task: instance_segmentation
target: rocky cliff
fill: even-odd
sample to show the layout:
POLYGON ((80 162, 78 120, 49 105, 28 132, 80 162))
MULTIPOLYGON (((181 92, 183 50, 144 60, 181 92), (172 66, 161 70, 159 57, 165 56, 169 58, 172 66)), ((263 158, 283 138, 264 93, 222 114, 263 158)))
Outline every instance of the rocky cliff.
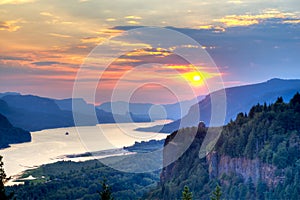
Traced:
POLYGON ((262 162, 258 159, 248 159, 244 157, 236 158, 232 158, 228 156, 224 155, 218 155, 217 151, 212 151, 214 152, 209 153, 206 158, 208 163, 209 169, 209 175, 210 179, 219 178, 219 179, 224 175, 230 175, 234 174, 242 177, 245 183, 251 178, 251 179, 255 185, 260 181, 264 182, 270 187, 278 185, 279 183, 283 183, 285 174, 283 169, 277 169, 277 167, 273 165, 267 164, 262 162))

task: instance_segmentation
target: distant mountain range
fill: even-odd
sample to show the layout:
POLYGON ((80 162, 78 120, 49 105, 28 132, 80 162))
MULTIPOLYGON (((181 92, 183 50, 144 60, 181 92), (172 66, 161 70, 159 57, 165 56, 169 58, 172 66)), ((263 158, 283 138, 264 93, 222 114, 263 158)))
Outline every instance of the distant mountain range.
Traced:
POLYGON ((190 107, 197 102, 201 101, 206 97, 204 96, 199 96, 195 99, 193 99, 179 102, 171 104, 165 104, 159 105, 148 103, 130 103, 122 101, 110 102, 106 102, 98 106, 97 107, 97 108, 106 112, 122 115, 126 114, 126 112, 130 111, 133 115, 142 116, 146 118, 150 118, 150 116, 152 120, 159 120, 166 117, 167 119, 176 120, 187 114, 190 107), (154 111, 151 116, 151 109, 155 109, 155 106, 161 106, 164 110, 166 115, 165 117, 159 112, 154 111))
MULTIPOLYGON (((265 103, 269 104, 275 101, 280 95, 285 101, 289 101, 295 93, 300 91, 300 80, 293 80, 273 79, 269 80, 269 81, 261 83, 249 85, 234 87, 225 89, 226 93, 227 109, 226 116, 225 120, 223 124, 214 124, 214 126, 221 126, 227 124, 231 119, 235 119, 238 113, 243 112, 248 112, 252 105, 265 103)), ((140 128, 137 130, 144 131, 151 131, 161 129, 160 133, 161 132, 166 133, 170 133, 181 128, 186 127, 195 126, 200 122, 197 121, 195 116, 200 115, 195 111, 201 111, 200 120, 205 122, 208 126, 210 125, 211 111, 211 95, 217 96, 223 92, 221 91, 216 91, 211 94, 206 96, 205 99, 194 105, 189 109, 188 114, 184 116, 180 119, 173 122, 160 127, 140 128)))
MULTIPOLYGON (((80 123, 75 125, 94 125, 98 123, 111 123, 120 122, 148 122, 152 120, 160 119, 161 116, 149 115, 149 111, 156 105, 150 104, 118 102, 108 102, 96 107, 94 105, 86 103, 83 99, 74 99, 73 103, 78 108, 76 113, 72 113, 72 99, 66 99, 60 100, 29 95, 22 95, 18 93, 0 93, 0 114, 4 115, 14 126, 22 128, 29 131, 33 131, 54 128, 74 126, 73 114, 77 115, 80 119, 80 123), (116 108, 116 112, 112 114, 112 105, 116 108), (96 114, 96 119, 92 118, 91 112, 96 114), (129 112, 123 107, 129 106, 129 112)), ((300 91, 300 80, 291 80, 273 79, 266 82, 257 84, 229 88, 225 89, 227 98, 227 111, 224 123, 225 124, 236 117, 239 112, 247 112, 253 104, 262 103, 270 103, 275 101, 278 96, 282 96, 287 101, 292 97, 295 92, 300 91)), ((207 125, 210 125, 211 98, 208 94, 205 98, 200 96, 197 100, 192 100, 180 102, 173 104, 168 104, 160 105, 165 109, 167 118, 175 121, 162 127, 161 132, 169 133, 178 129, 181 122, 181 127, 185 127, 197 125, 198 121, 194 116, 198 115, 197 110, 197 106, 201 113, 200 120, 204 121, 207 125), (193 105, 191 103, 200 101, 193 105)), ((157 127, 138 129, 144 131, 150 131, 157 130, 157 127)), ((221 91, 216 91, 211 95, 218 95, 221 91)))
POLYGON ((136 113, 112 114, 111 112, 107 112, 97 108, 94 105, 86 103, 83 99, 74 99, 73 103, 71 99, 66 99, 60 100, 36 96, 30 95, 22 95, 18 93, 12 93, 8 92, 6 93, 0 93, 0 114, 4 115, 13 125, 29 131, 35 131, 52 128, 68 127, 75 126, 73 115, 76 115, 80 120, 76 125, 83 126, 95 125, 99 123, 115 123, 115 119, 122 123, 129 122, 148 122, 151 120, 147 114, 147 116, 136 113), (72 102, 74 107, 76 107, 75 113, 72 112, 72 102), (93 114, 94 112, 96 115, 96 120, 93 114))

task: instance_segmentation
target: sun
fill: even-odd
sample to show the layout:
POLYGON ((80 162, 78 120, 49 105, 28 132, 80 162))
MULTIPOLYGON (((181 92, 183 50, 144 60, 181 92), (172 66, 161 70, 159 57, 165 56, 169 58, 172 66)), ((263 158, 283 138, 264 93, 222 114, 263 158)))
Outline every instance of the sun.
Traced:
POLYGON ((203 71, 191 71, 184 73, 180 74, 180 77, 184 79, 192 86, 195 87, 199 87, 204 86, 207 80, 217 75, 215 75, 215 74, 203 71))
POLYGON ((201 77, 199 75, 195 75, 194 77, 193 75, 193 80, 197 82, 201 80, 201 77))

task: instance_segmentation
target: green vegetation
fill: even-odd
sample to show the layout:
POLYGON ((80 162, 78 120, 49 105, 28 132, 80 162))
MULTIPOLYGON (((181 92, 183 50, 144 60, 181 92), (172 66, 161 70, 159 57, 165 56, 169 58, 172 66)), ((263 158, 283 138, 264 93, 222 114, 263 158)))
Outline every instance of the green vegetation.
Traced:
POLYGON ((212 195, 211 200, 220 200, 222 195, 221 189, 219 185, 217 185, 215 191, 213 193, 213 197, 212 195))
POLYGON ((100 196, 100 200, 113 200, 112 194, 111 192, 111 188, 107 183, 107 182, 105 178, 102 182, 102 190, 103 191, 99 192, 100 196))
POLYGON ((293 166, 300 158, 300 137, 299 133, 300 129, 300 101, 299 99, 300 95, 298 92, 289 103, 284 103, 281 97, 272 105, 259 105, 253 106, 248 114, 239 113, 235 121, 231 121, 227 126, 225 126, 221 137, 219 141, 217 150, 219 154, 225 154, 234 157, 246 157, 252 159, 257 157, 265 163, 272 164, 282 169, 288 166, 293 166))
POLYGON ((192 194, 189 190, 188 186, 185 186, 183 191, 182 194, 182 200, 192 200, 192 194))
POLYGON ((125 150, 133 152, 142 153, 146 153, 155 151, 163 148, 164 144, 164 140, 152 140, 145 142, 146 141, 139 142, 135 142, 135 144, 131 146, 127 147, 124 147, 125 150))
MULTIPOLYGON (((186 199, 226 199, 298 199, 300 192, 300 95, 298 92, 287 104, 280 98, 273 104, 269 105, 265 104, 253 106, 248 114, 242 113, 238 114, 235 120, 224 126, 221 136, 214 149, 218 157, 223 156, 252 160, 258 160, 262 163, 272 167, 275 171, 268 179, 279 181, 270 184, 263 180, 254 180, 250 177, 246 178, 241 174, 236 173, 220 174, 212 177, 212 167, 205 157, 200 159, 198 155, 202 143, 207 133, 207 127, 194 127, 182 129, 173 133, 166 139, 166 143, 170 143, 176 134, 183 134, 182 140, 190 140, 196 131, 197 133, 192 143, 179 159, 162 170, 160 184, 156 185, 159 180, 159 172, 140 174, 123 173, 105 166, 96 161, 91 161, 78 163, 70 162, 61 162, 43 166, 35 170, 28 171, 23 177, 31 175, 38 179, 27 183, 23 186, 7 187, 7 191, 15 191, 15 198, 21 199, 99 199, 98 189, 102 187, 99 181, 105 177, 109 178, 102 189, 109 192, 107 185, 111 186, 111 192, 113 197, 124 200, 129 199, 186 199)), ((176 149, 174 151, 164 155, 175 155, 176 149)), ((174 146, 181 148, 180 141, 174 146)), ((236 166, 242 168, 246 166, 236 166)), ((254 170, 261 166, 256 166, 254 170)))
MULTIPOLYGON (((199 130, 194 141, 189 148, 176 162, 165 168, 162 173, 162 181, 160 186, 153 190, 148 194, 147 199, 179 199, 181 196, 181 189, 184 185, 188 185, 195 199, 208 199, 212 196, 218 198, 212 189, 218 185, 222 186, 222 198, 227 199, 299 199, 300 189, 300 94, 298 93, 286 104, 281 97, 274 104, 268 105, 259 105, 253 106, 248 114, 240 113, 235 120, 224 126, 220 139, 214 149, 217 153, 217 157, 224 156, 229 156, 232 158, 246 158, 250 160, 257 159, 266 164, 275 168, 274 174, 269 179, 278 179, 277 184, 269 185, 263 180, 253 181, 250 176, 247 180, 240 174, 230 173, 212 177, 210 173, 211 167, 205 158, 200 160, 198 155, 206 130, 199 130)), ((186 128, 175 132, 168 138, 172 138, 176 133, 184 134, 188 137, 194 128, 186 128)), ((246 166, 237 166, 241 168, 246 166)))
POLYGON ((31 175, 38 179, 31 181, 25 182, 25 185, 13 186, 5 188, 9 191, 15 191, 15 196, 17 200, 30 199, 48 200, 57 199, 65 199, 96 200, 100 198, 99 193, 103 185, 101 182, 106 176, 108 182, 104 183, 111 187, 112 196, 118 199, 126 200, 137 199, 141 197, 152 188, 156 186, 159 179, 159 172, 147 173, 141 174, 121 172, 108 167, 102 164, 97 160, 91 160, 93 161, 79 162, 63 161, 52 164, 44 165, 36 169, 28 171, 23 175, 23 178, 31 175))
POLYGON ((2 160, 2 158, 4 157, 0 156, 0 180, 1 178, 0 185, 0 199, 3 200, 7 200, 12 199, 13 195, 13 193, 10 193, 8 196, 7 194, 4 186, 5 182, 9 180, 9 178, 7 178, 4 170, 3 167, 4 164, 2 160))

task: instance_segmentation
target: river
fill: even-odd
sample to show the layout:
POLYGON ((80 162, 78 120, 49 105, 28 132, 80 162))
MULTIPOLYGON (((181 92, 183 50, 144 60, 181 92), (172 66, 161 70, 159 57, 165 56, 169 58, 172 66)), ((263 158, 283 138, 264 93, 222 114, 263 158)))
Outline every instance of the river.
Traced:
MULTIPOLYGON (((167 135, 151 132, 140 132, 133 130, 139 127, 148 127, 159 124, 166 123, 165 121, 155 121, 157 122, 145 123, 105 124, 101 124, 94 126, 61 128, 44 130, 35 132, 31 132, 32 138, 31 142, 19 144, 14 144, 8 148, 0 150, 0 153, 3 157, 5 173, 9 176, 16 177, 24 171, 28 169, 35 168, 41 165, 55 162, 63 160, 84 161, 95 157, 85 157, 69 158, 64 155, 77 154, 81 154, 86 152, 90 152, 121 148, 124 146, 128 146, 132 145, 137 141, 148 141, 152 139, 165 139, 167 135)), ((115 155, 120 152, 117 151, 116 154, 111 154, 110 156, 115 155)))

